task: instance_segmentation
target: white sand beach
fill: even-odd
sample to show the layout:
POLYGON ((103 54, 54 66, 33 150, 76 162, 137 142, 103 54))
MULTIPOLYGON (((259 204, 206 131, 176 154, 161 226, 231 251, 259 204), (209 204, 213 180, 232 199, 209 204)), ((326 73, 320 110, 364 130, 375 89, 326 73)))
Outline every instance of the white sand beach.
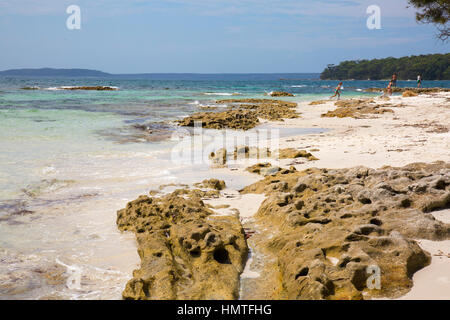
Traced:
MULTIPOLYGON (((391 97, 389 101, 376 98, 376 103, 395 112, 371 115, 364 119, 342 118, 324 118, 320 115, 337 108, 332 101, 317 105, 309 105, 309 102, 299 102, 298 110, 302 117, 269 124, 279 127, 298 128, 323 128, 329 130, 320 134, 312 134, 280 139, 280 148, 293 148, 310 152, 320 160, 310 161, 304 160, 296 161, 292 159, 282 160, 277 164, 283 167, 295 166, 298 171, 313 167, 322 168, 348 168, 358 166, 364 166, 372 168, 380 168, 384 166, 403 166, 416 162, 432 163, 438 160, 450 162, 450 93, 437 93, 409 98, 398 96, 391 97)), ((414 288, 401 299, 450 299, 450 241, 437 242, 417 239, 420 246, 432 255, 432 264, 413 275, 414 288)), ((214 206, 227 205, 226 209, 216 210, 222 214, 240 212, 242 218, 249 219, 256 212, 264 198, 256 195, 239 196, 236 189, 234 195, 207 202, 214 206)), ((450 224, 450 210, 441 210, 433 213, 436 219, 450 224)), ((237 175, 245 173, 243 165, 232 172, 237 175)))

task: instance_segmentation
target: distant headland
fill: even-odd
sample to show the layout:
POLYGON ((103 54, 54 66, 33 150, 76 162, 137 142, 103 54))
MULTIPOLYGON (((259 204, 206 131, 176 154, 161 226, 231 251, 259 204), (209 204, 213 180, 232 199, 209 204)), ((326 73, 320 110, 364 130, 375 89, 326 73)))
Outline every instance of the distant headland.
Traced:
POLYGON ((423 79, 432 80, 450 80, 450 53, 445 54, 434 54, 395 58, 391 57, 383 59, 363 60, 346 61, 342 62, 338 65, 331 64, 321 73, 321 80, 344 80, 348 79, 361 80, 376 80, 391 79, 392 75, 397 74, 399 80, 409 80, 416 79, 419 74, 423 79))

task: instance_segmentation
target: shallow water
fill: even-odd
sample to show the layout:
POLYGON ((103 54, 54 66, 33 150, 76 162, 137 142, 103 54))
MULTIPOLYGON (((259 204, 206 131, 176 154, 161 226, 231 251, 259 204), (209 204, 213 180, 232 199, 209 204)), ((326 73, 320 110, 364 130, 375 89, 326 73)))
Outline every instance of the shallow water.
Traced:
MULTIPOLYGON (((200 161, 173 161, 175 147, 188 154, 197 154, 201 144, 179 145, 191 131, 159 124, 163 121, 171 121, 197 111, 200 104, 212 104, 215 99, 223 99, 238 91, 241 95, 232 98, 264 98, 264 92, 287 90, 299 96, 285 100, 312 100, 328 96, 335 82, 304 80, 277 81, 267 80, 202 80, 90 79, 58 79, 0 78, 0 299, 120 299, 122 291, 133 270, 139 265, 134 235, 118 233, 115 223, 117 210, 123 208, 127 202, 164 184, 197 182, 214 177, 224 178, 230 188, 239 189, 254 181, 246 176, 239 177, 209 168, 207 161, 209 150, 200 152, 200 161), (51 88, 71 85, 107 85, 119 87, 119 91, 92 92, 57 90, 47 90, 51 88), (141 125, 155 132, 149 137, 141 131, 141 125), (21 90, 26 86, 39 86, 40 90, 21 90)), ((205 130, 203 141, 213 152, 216 147, 212 142, 226 140, 236 144, 258 130, 246 133, 230 132, 224 137, 220 131, 205 130)), ((324 129, 282 129, 271 126, 263 126, 257 130, 270 129, 281 137, 320 132, 324 129)), ((384 86, 384 82, 354 82, 347 87, 361 88, 375 86, 384 86)), ((355 89, 349 89, 349 96, 362 95, 355 89)))

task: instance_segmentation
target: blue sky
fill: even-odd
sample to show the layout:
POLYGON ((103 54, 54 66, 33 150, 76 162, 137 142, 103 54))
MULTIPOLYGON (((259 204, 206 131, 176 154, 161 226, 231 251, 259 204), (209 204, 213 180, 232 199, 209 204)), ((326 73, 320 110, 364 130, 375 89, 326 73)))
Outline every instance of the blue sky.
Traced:
POLYGON ((407 0, 316 0, 82 0, 0 0, 0 69, 49 67, 62 68, 88 68, 114 73, 178 72, 223 73, 321 72, 327 64, 348 60, 449 52, 449 44, 438 41, 435 37, 436 29, 432 26, 415 23, 413 8, 407 9, 407 0), (81 8, 81 30, 67 30, 66 25, 67 15, 66 8, 74 4, 81 8), (378 5, 381 9, 381 30, 369 30, 366 26, 368 5, 378 5))

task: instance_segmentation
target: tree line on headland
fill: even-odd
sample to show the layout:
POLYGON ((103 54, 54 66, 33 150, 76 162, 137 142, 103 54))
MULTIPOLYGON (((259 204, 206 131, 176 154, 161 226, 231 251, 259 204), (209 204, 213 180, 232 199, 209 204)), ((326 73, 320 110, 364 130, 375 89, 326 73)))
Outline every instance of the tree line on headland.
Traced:
POLYGON ((364 80, 377 80, 390 79, 395 72, 400 80, 409 80, 416 79, 418 75, 427 80, 450 80, 450 53, 445 54, 435 54, 395 58, 391 57, 382 59, 347 61, 342 62, 338 65, 328 65, 326 69, 321 73, 321 80, 343 80, 347 79, 364 80))

